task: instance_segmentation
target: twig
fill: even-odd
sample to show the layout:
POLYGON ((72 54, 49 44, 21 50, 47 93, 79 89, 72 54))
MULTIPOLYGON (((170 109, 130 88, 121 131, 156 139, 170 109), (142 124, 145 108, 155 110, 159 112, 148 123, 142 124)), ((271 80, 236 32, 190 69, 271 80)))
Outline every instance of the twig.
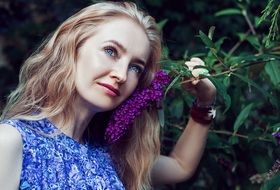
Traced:
MULTIPOLYGON (((242 13, 243 14, 246 21, 249 26, 250 29, 253 35, 257 35, 257 34, 253 25, 250 19, 249 18, 246 10, 243 10, 242 13)), ((263 54, 263 49, 262 45, 259 46, 261 46, 259 50, 259 54, 263 54)), ((261 44, 259 39, 257 36, 257 39, 259 43, 260 44, 261 44)))
MULTIPOLYGON (((259 64, 263 64, 262 63, 271 61, 271 59, 267 60, 264 60, 253 62, 248 63, 243 65, 239 67, 230 67, 229 70, 224 71, 220 73, 210 75, 210 76, 215 77, 220 76, 225 74, 229 74, 242 68, 243 68, 259 64)), ((182 81, 180 84, 184 84, 186 83, 193 82, 195 80, 206 78, 208 78, 204 76, 200 76, 196 78, 192 78, 187 80, 182 81)))
MULTIPOLYGON (((216 130, 209 130, 209 132, 213 132, 213 133, 226 135, 231 136, 235 136, 246 139, 249 139, 249 136, 244 135, 236 133, 230 132, 231 131, 216 130)), ((269 142, 273 142, 272 140, 263 138, 261 137, 256 138, 261 141, 269 142)))
MULTIPOLYGON (((217 130, 213 130, 211 129, 208 131, 214 133, 219 134, 231 136, 236 136, 240 138, 247 139, 249 139, 249 136, 244 135, 236 133, 230 132, 231 131, 217 130)), ((174 127, 182 131, 184 130, 184 127, 183 127, 179 125, 173 124, 168 124, 171 125, 173 127, 174 127)), ((272 140, 263 138, 262 137, 258 137, 257 140, 268 142, 273 142, 272 140)))
POLYGON ((256 35, 256 32, 252 23, 249 18, 246 10, 243 10, 242 12, 248 25, 249 25, 249 27, 253 35, 256 35))
POLYGON ((225 64, 224 63, 220 57, 216 54, 215 50, 214 50, 211 48, 210 50, 212 53, 216 58, 219 62, 220 64, 227 68, 229 67, 225 64))
POLYGON ((232 47, 228 53, 227 57, 230 57, 236 50, 245 40, 249 34, 250 34, 251 30, 248 30, 245 34, 244 39, 243 39, 239 41, 232 47))

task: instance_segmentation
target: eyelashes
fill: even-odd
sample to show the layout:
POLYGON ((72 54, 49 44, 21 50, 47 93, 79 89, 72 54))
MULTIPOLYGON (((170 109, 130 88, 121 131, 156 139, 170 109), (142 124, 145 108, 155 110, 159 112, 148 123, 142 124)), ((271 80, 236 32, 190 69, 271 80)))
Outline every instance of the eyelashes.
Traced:
MULTIPOLYGON (((110 57, 115 60, 119 58, 119 55, 120 57, 118 50, 114 47, 109 45, 103 48, 106 55, 110 57)), ((130 64, 128 68, 128 72, 129 71, 136 73, 137 75, 141 75, 143 73, 144 69, 143 67, 137 64, 130 64)))
POLYGON ((140 66, 135 64, 136 65, 132 64, 134 65, 130 65, 128 70, 131 71, 132 71, 138 74, 138 75, 142 74, 144 69, 140 66))
POLYGON ((104 48, 104 52, 109 56, 116 58, 118 57, 118 52, 116 48, 112 46, 107 46, 104 48))

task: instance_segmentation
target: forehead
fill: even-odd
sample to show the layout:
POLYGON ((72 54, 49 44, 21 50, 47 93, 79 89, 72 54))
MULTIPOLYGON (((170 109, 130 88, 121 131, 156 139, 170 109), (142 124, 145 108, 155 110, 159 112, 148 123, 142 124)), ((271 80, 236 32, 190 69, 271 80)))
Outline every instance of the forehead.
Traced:
POLYGON ((147 36, 143 28, 138 24, 132 20, 128 18, 124 17, 117 17, 108 22, 105 23, 98 26, 97 30, 92 38, 93 41, 98 44, 107 42, 108 41, 116 41, 120 43, 127 51, 127 53, 132 55, 133 56, 141 58, 147 61, 150 51, 150 44, 147 36))

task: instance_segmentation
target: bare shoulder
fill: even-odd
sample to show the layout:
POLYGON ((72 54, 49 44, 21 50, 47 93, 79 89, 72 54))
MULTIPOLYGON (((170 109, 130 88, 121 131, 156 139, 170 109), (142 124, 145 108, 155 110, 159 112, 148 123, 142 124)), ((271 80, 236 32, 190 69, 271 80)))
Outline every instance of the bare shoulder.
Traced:
POLYGON ((11 148, 11 146, 17 148, 21 147, 22 145, 22 138, 20 133, 17 129, 12 126, 8 124, 0 124, 0 149, 2 149, 4 145, 5 146, 11 148))
POLYGON ((14 190, 19 188, 20 179, 20 175, 22 167, 22 153, 23 149, 22 144, 22 138, 20 133, 17 129, 10 125, 6 124, 0 124, 0 169, 1 167, 0 174, 0 183, 1 189, 14 190))

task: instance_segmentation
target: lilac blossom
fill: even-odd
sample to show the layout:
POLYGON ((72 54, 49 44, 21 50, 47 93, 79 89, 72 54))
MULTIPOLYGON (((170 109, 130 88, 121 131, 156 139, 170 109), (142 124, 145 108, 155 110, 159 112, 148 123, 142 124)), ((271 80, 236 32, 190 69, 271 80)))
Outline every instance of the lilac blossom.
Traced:
POLYGON ((115 110, 113 112, 105 132, 105 140, 109 145, 115 142, 121 137, 122 137, 129 128, 133 123, 134 119, 141 114, 141 111, 145 109, 154 102, 159 102, 163 98, 165 86, 169 83, 170 79, 167 73, 161 70, 156 73, 154 78, 149 87, 141 89, 136 89, 134 93, 115 110))

